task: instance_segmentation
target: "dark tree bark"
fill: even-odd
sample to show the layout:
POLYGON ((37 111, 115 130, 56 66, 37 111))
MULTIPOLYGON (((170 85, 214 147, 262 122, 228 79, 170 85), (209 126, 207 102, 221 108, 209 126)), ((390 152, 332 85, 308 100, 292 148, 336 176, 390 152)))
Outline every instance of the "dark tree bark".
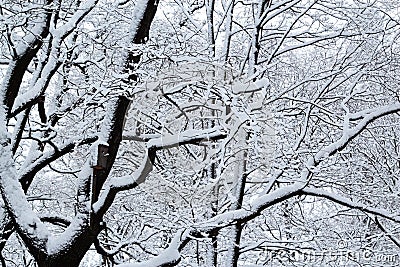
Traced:
MULTIPOLYGON (((12 230, 14 224, 19 235, 20 235, 26 246, 40 267, 59 266, 79 266, 82 259, 91 246, 95 241, 98 235, 103 228, 103 216, 110 204, 107 208, 95 214, 91 214, 85 218, 79 229, 71 239, 66 242, 64 247, 56 252, 49 251, 46 243, 40 244, 35 240, 31 240, 29 234, 23 233, 23 229, 19 227, 12 212, 7 208, 11 215, 10 223, 6 225, 7 230, 12 230)), ((108 151, 106 161, 104 168, 94 171, 94 176, 97 187, 93 187, 92 198, 92 202, 96 200, 102 187, 107 179, 114 164, 121 141, 125 118, 125 114, 129 108, 130 102, 126 97, 120 96, 114 102, 111 109, 111 127, 107 135, 108 151)), ((48 25, 51 18, 51 13, 47 17, 46 26, 33 45, 28 47, 24 53, 13 61, 8 69, 10 78, 8 84, 4 84, 5 92, 4 103, 10 113, 24 75, 30 62, 38 52, 42 43, 42 39, 48 34, 48 25)), ((148 38, 150 27, 157 9, 157 2, 154 0, 149 0, 138 23, 138 27, 132 36, 132 42, 136 44, 144 43, 148 38)), ((24 174, 20 181, 22 187, 26 193, 36 173, 42 168, 50 162, 43 162, 24 174)), ((125 60, 125 72, 132 73, 135 64, 139 62, 140 56, 128 53, 125 60)), ((40 97, 38 108, 42 124, 48 121, 45 112, 43 102, 40 97)), ((67 153, 72 150, 75 144, 71 144, 72 147, 66 148, 62 150, 54 152, 54 157, 59 157, 67 153)), ((138 78, 134 75, 131 75, 128 80, 123 82, 132 83, 138 78)), ((4 233, 2 237, 8 239, 10 231, 4 233)), ((0 243, 3 248, 5 243, 0 243)), ((95 140, 91 139, 89 143, 95 140)))

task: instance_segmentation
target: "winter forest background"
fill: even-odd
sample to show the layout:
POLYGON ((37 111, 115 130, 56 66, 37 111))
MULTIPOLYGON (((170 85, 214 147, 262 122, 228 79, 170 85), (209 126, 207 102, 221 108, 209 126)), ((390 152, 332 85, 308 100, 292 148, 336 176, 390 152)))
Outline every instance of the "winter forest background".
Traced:
POLYGON ((400 2, 396 0, 159 0, 32 0, 28 1, 0 0, 0 249, 2 266, 248 266, 398 266, 400 262, 400 89, 400 2))

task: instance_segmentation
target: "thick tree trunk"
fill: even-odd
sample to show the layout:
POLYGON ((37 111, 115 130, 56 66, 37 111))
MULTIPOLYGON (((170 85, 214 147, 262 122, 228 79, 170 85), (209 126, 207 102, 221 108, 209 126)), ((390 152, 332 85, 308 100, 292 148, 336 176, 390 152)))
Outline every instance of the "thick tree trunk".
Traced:
POLYGON ((36 258, 36 260, 38 267, 78 267, 80 264, 83 258, 95 240, 98 233, 100 229, 98 228, 96 229, 86 230, 84 235, 80 236, 73 245, 70 246, 70 249, 66 249, 62 254, 57 254, 49 256, 40 257, 36 258))
MULTIPOLYGON (((73 229, 73 235, 64 240, 57 240, 59 244, 56 252, 48 247, 49 243, 45 236, 26 233, 26 224, 22 224, 17 220, 17 216, 12 207, 17 206, 14 202, 4 202, 8 205, 7 210, 12 216, 12 222, 3 224, 7 229, 16 224, 17 231, 32 255, 35 259, 38 266, 43 267, 60 267, 67 266, 69 267, 78 266, 89 249, 96 239, 101 229, 102 218, 107 209, 95 214, 90 214, 90 220, 87 208, 81 216, 86 216, 85 221, 81 225, 77 225, 78 229, 73 229), (39 241, 35 239, 37 237, 39 241)), ((96 174, 97 186, 92 193, 93 199, 95 201, 99 193, 102 186, 108 177, 117 155, 118 149, 121 141, 125 118, 130 102, 126 97, 120 95, 119 99, 113 100, 113 105, 110 106, 109 127, 106 138, 109 147, 107 160, 105 168, 96 174)), ((137 44, 144 43, 148 37, 150 27, 157 9, 157 3, 153 0, 143 0, 138 15, 134 24, 138 28, 133 28, 130 42, 137 44)), ((5 98, 7 107, 11 107, 18 91, 18 85, 10 84, 6 84, 6 94, 5 98)), ((140 57, 129 52, 123 60, 125 64, 124 67, 127 72, 133 71, 130 68, 139 61, 140 57)), ((32 180, 28 178, 28 183, 24 183, 24 179, 21 179, 23 189, 26 190, 32 180)), ((29 53, 37 54, 37 50, 29 50, 27 54, 32 58, 34 56, 29 53)), ((26 70, 27 64, 16 69, 22 72, 26 70)), ((33 171, 26 175, 31 178, 37 173, 33 171)), ((135 81, 134 73, 127 82, 135 81)), ((36 226, 29 225, 35 233, 36 226)), ((13 68, 11 74, 15 74, 15 68, 13 68)), ((87 205, 87 198, 83 200, 87 205)), ((26 198, 24 203, 28 206, 26 198)), ((18 73, 18 77, 24 74, 18 73)), ((17 79, 17 83, 21 83, 21 81, 17 79)), ((5 193, 3 187, 3 199, 5 193)), ((1 247, 6 243, 0 243, 1 247)), ((2 237, 9 238, 3 234, 2 237)), ((13 200, 11 197, 6 200, 13 200)))

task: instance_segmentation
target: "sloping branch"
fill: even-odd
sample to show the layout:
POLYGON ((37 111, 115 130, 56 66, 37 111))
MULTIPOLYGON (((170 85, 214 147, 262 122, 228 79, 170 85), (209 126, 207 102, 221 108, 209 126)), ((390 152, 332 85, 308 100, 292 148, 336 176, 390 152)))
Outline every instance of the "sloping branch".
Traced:
POLYGON ((39 157, 31 164, 23 169, 19 175, 19 180, 25 192, 27 190, 37 172, 44 168, 44 167, 58 159, 74 150, 78 146, 83 145, 90 144, 94 142, 98 139, 98 136, 93 136, 80 140, 73 140, 69 141, 64 144, 58 149, 54 149, 53 151, 44 153, 39 157))
MULTIPOLYGON (((43 43, 43 40, 48 36, 51 16, 51 11, 47 10, 42 16, 41 21, 38 22, 32 27, 27 35, 16 47, 14 51, 15 53, 9 63, 7 71, 4 77, 1 90, 4 94, 2 102, 7 108, 8 113, 10 113, 16 97, 18 94, 23 77, 30 63, 41 47, 43 43)), ((53 0, 47 0, 46 5, 52 4, 53 0)))
POLYGON ((304 188, 301 192, 305 195, 319 197, 327 199, 344 206, 374 215, 376 215, 390 220, 396 222, 400 222, 400 215, 394 214, 383 209, 374 208, 364 204, 352 201, 351 200, 337 194, 332 193, 321 189, 313 188, 304 188))
POLYGON ((259 197, 252 201, 250 208, 242 208, 220 214, 204 222, 193 225, 175 235, 173 242, 171 242, 169 247, 158 256, 142 263, 129 263, 117 266, 120 267, 158 266, 176 266, 179 262, 180 256, 180 252, 192 238, 189 237, 207 237, 223 228, 234 224, 247 222, 259 216, 262 211, 276 204, 298 195, 313 195, 326 198, 343 205, 354 208, 398 222, 400 222, 400 216, 396 215, 384 210, 369 207, 329 193, 321 190, 307 188, 308 181, 312 176, 311 169, 317 166, 325 159, 335 154, 339 151, 343 149, 371 123, 377 119, 386 115, 395 113, 400 111, 400 102, 374 109, 364 116, 362 120, 352 129, 344 129, 341 138, 327 146, 320 149, 315 155, 310 157, 306 163, 300 175, 300 181, 288 186, 279 188, 272 192, 259 197), (175 255, 172 259, 164 255, 175 255))
POLYGON ((103 215, 112 203, 117 193, 124 190, 132 189, 143 183, 152 170, 153 168, 153 163, 156 155, 156 151, 158 150, 180 146, 188 144, 198 144, 205 141, 218 140, 226 137, 227 135, 225 131, 218 127, 204 130, 190 130, 174 135, 167 135, 149 140, 147 143, 147 151, 143 160, 139 168, 131 175, 120 177, 110 179, 110 180, 101 194, 97 202, 93 204, 93 209, 96 214, 103 215))
POLYGON ((42 97, 49 84, 51 79, 61 65, 61 61, 59 61, 60 46, 65 38, 74 30, 78 27, 78 25, 89 12, 94 8, 98 1, 99 0, 88 0, 80 6, 78 10, 69 20, 66 24, 56 29, 54 28, 50 29, 53 38, 52 41, 50 56, 49 60, 44 67, 40 77, 29 89, 26 93, 18 96, 15 94, 12 102, 14 104, 9 107, 9 117, 15 116, 24 110, 33 106, 41 102, 43 98, 42 97))

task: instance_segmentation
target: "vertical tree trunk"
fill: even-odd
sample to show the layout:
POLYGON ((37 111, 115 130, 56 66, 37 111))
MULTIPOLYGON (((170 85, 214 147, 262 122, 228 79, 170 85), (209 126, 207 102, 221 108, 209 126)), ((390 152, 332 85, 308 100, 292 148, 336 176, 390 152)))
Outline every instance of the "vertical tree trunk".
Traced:
POLYGON ((210 48, 210 56, 213 57, 215 56, 215 47, 214 28, 214 21, 213 17, 214 13, 215 0, 206 0, 206 10, 208 29, 208 41, 210 48))
MULTIPOLYGON (((214 17, 213 19, 214 14, 215 0, 206 0, 206 10, 208 29, 208 41, 210 53, 210 57, 214 58, 216 52, 214 30, 214 17)), ((212 263, 212 266, 217 266, 218 260, 218 251, 217 234, 211 236, 211 249, 208 249, 208 264, 212 263)), ((217 215, 218 209, 218 184, 212 193, 211 206, 211 212, 210 216, 213 217, 217 215)), ((215 163, 212 163, 207 173, 209 181, 214 181, 216 177, 216 168, 215 163)), ((210 123, 211 128, 215 126, 215 121, 213 118, 210 123)), ((211 112, 211 117, 215 117, 216 113, 213 109, 211 112)), ((212 104, 215 104, 215 99, 211 99, 212 104)), ((215 74, 215 70, 212 73, 213 77, 215 74)))
MULTIPOLYGON (((237 210, 241 208, 243 203, 244 193, 246 183, 247 153, 246 149, 238 153, 237 157, 238 162, 236 170, 234 174, 235 176, 233 192, 233 202, 231 203, 230 210, 237 210)), ((228 228, 228 239, 227 266, 232 267, 237 267, 240 254, 240 243, 243 226, 241 223, 236 223, 236 224, 228 228)), ((240 130, 239 135, 239 147, 245 147, 245 140, 247 139, 245 136, 244 130, 240 130)))
POLYGON ((251 41, 251 46, 249 58, 249 67, 248 72, 249 76, 253 75, 256 71, 256 67, 258 63, 258 60, 260 48, 260 44, 259 42, 261 37, 262 29, 262 23, 261 18, 262 18, 265 11, 265 7, 270 4, 270 0, 259 0, 257 4, 254 4, 256 8, 256 14, 254 20, 254 24, 253 33, 251 41))
POLYGON ((223 55, 223 59, 225 64, 227 64, 229 59, 230 48, 232 35, 232 23, 233 13, 235 2, 235 0, 231 0, 231 1, 228 6, 227 15, 225 26, 226 27, 225 31, 225 35, 223 51, 222 50, 223 55))

